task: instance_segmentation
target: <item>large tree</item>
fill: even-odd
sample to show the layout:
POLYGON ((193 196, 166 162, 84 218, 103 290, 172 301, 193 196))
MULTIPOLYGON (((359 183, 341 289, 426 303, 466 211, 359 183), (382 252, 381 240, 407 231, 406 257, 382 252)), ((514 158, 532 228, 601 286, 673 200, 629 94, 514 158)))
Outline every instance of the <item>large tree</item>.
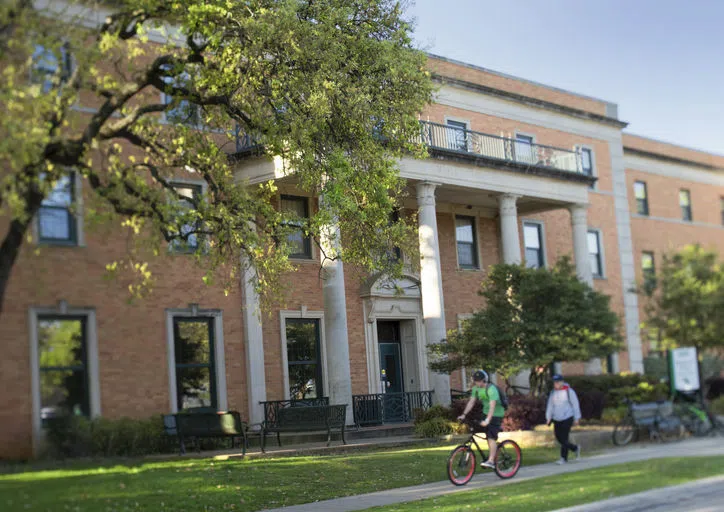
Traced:
POLYGON ((436 370, 448 372, 464 367, 469 368, 482 367, 507 379, 523 370, 530 370, 530 388, 532 395, 541 392, 547 371, 554 362, 583 361, 610 354, 620 347, 618 332, 618 317, 609 307, 610 297, 596 291, 576 277, 575 269, 567 258, 563 258, 551 269, 534 269, 523 266, 502 264, 493 266, 482 285, 480 293, 484 300, 484 306, 465 322, 461 331, 450 331, 445 342, 431 347, 435 361, 431 366, 436 370))
MULTIPOLYGON (((389 251, 409 240, 410 228, 403 219, 389 223, 403 188, 395 163, 402 153, 422 155, 423 149, 413 142, 419 133, 417 115, 431 98, 432 87, 423 53, 414 49, 401 5, 395 0, 183 0, 130 0, 73 5, 56 1, 38 11, 31 0, 11 0, 0 4, 0 107, 0 215, 10 221, 0 225, 0 312, 11 272, 44 200, 70 170, 80 175, 90 196, 85 215, 120 217, 131 235, 148 238, 155 253, 162 243, 182 243, 205 236, 206 244, 198 244, 199 258, 210 274, 241 258, 255 267, 259 292, 275 290, 280 274, 290 269, 286 235, 299 227, 316 241, 324 227, 336 222, 345 236, 341 250, 324 255, 358 264, 364 271, 395 271, 389 251), (281 156, 287 169, 294 172, 299 188, 325 198, 308 220, 273 208, 274 184, 253 186, 235 181, 228 153, 233 153, 236 133, 258 153, 281 156), (207 184, 205 196, 181 197, 172 183, 178 172, 192 173, 207 184), (106 9, 107 15, 98 21, 97 9, 106 9)), ((108 266, 115 270, 124 264, 148 279, 148 267, 134 255, 108 266)), ((238 276, 239 266, 233 264, 226 277, 238 276)))
POLYGON ((715 251, 707 250, 698 245, 690 245, 683 248, 678 252, 664 255, 661 267, 657 275, 649 274, 639 288, 644 297, 646 316, 644 326, 654 336, 659 339, 662 348, 673 348, 681 346, 694 346, 701 352, 709 349, 720 350, 724 348, 724 267, 715 251))

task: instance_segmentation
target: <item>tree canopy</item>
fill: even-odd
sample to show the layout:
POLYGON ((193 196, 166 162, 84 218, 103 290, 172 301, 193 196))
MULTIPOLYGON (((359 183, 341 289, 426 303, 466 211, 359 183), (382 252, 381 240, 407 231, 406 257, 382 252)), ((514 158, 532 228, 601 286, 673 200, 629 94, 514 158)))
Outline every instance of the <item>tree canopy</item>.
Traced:
POLYGON ((531 393, 541 391, 543 372, 556 362, 584 361, 614 353, 620 346, 617 315, 610 309, 608 296, 594 290, 576 276, 575 269, 567 258, 563 258, 551 269, 502 264, 493 266, 482 285, 481 294, 485 305, 467 320, 460 331, 450 331, 445 342, 431 347, 435 361, 431 365, 435 370, 448 372, 461 368, 484 368, 507 379, 523 370, 531 369, 531 393))
MULTIPOLYGON (((393 0, 243 0, 132 0, 78 4, 54 2, 42 12, 30 0, 11 0, 0 5, 0 104, 4 113, 0 120, 0 216, 9 219, 0 247, 0 306, 21 247, 32 234, 31 224, 53 189, 71 170, 81 177, 87 197, 84 215, 102 219, 120 217, 125 230, 150 242, 154 253, 165 243, 184 243, 204 237, 205 242, 194 247, 209 276, 223 268, 228 279, 238 275, 240 259, 253 266, 259 292, 275 291, 282 273, 289 270, 287 235, 298 228, 317 242, 324 227, 337 222, 344 239, 340 250, 324 257, 342 258, 369 272, 395 272, 400 266, 387 256, 392 247, 409 244, 411 229, 404 218, 389 222, 404 188, 395 166, 401 154, 421 155, 424 151, 415 141, 419 133, 418 114, 431 98, 432 85, 423 53, 414 48, 402 6, 393 0), (237 133, 259 154, 280 157, 302 191, 325 198, 307 219, 274 208, 275 184, 250 185, 236 180, 229 154, 234 152, 237 133), (173 181, 180 171, 204 182, 204 195, 180 195, 173 181)), ((115 269, 125 266, 148 279, 150 271, 137 253, 110 264, 115 269)))
POLYGON ((648 329, 654 338, 658 338, 660 345, 664 349, 689 346, 695 347, 700 351, 724 348, 724 267, 715 251, 705 249, 698 245, 689 245, 677 252, 664 255, 660 270, 655 277, 651 275, 640 288, 644 299, 646 317, 644 328, 648 329))

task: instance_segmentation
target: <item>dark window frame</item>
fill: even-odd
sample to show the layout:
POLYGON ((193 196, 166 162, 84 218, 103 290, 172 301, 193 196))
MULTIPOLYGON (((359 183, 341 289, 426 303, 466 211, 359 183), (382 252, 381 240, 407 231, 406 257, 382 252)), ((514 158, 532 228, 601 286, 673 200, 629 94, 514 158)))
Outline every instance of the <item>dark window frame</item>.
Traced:
POLYGON ((467 122, 451 119, 447 119, 445 123, 448 131, 447 142, 450 146, 449 149, 456 151, 469 151, 470 146, 468 133, 469 131, 469 126, 467 122), (451 135, 453 136, 453 140, 451 140, 451 135))
POLYGON ((693 220, 691 193, 689 189, 679 189, 679 204, 681 211, 682 220, 686 222, 692 222, 693 220), (688 204, 684 204, 682 201, 683 197, 685 197, 688 204))
POLYGON ((455 231, 457 260, 458 268, 468 270, 480 270, 480 258, 478 252, 477 222, 475 216, 455 215, 455 231), (472 235, 472 242, 460 242, 457 237, 458 219, 469 221, 472 235), (462 264, 460 258, 460 246, 461 244, 472 247, 472 254, 473 262, 470 264, 462 264))
MULTIPOLYGON (((322 365, 323 365, 321 333, 322 325, 322 319, 318 318, 294 318, 286 317, 284 320, 284 325, 286 345, 285 350, 286 352, 287 376, 290 376, 290 366, 304 366, 315 365, 315 392, 318 398, 324 396, 324 375, 322 365), (287 328, 290 323, 297 324, 313 323, 315 326, 315 347, 316 359, 311 360, 291 361, 289 355, 289 338, 287 334, 287 328)), ((293 398, 291 389, 288 389, 291 398, 293 398)), ((288 385, 291 386, 291 381, 288 385)))
POLYGON ((73 71, 74 63, 67 43, 63 43, 58 47, 60 55, 58 55, 51 49, 47 48, 41 44, 35 44, 32 58, 33 62, 30 71, 30 79, 31 83, 41 85, 43 94, 47 94, 57 84, 53 84, 54 77, 59 74, 59 85, 61 85, 69 79, 73 71), (52 60, 48 59, 48 55, 52 57, 52 60))
POLYGON ((636 203, 637 214, 644 216, 649 216, 649 208, 648 197, 647 184, 643 181, 638 180, 634 182, 634 196, 636 203), (643 189, 643 198, 637 197, 636 192, 637 185, 642 185, 643 189))
POLYGON ((525 221, 523 223, 523 235, 525 258, 525 263, 528 268, 546 268, 545 253, 545 248, 543 228, 543 224, 539 222, 525 221), (529 247, 526 242, 525 232, 526 227, 535 228, 537 233, 539 248, 529 247), (529 259, 528 250, 533 251, 537 251, 536 265, 531 265, 529 259))
MULTIPOLYGON (((53 372, 63 372, 70 371, 83 373, 84 393, 82 408, 82 415, 86 417, 91 417, 91 387, 88 354, 89 350, 88 329, 88 316, 75 314, 66 315, 62 314, 37 314, 37 337, 38 376, 42 383, 42 374, 53 372), (40 332, 41 322, 46 322, 63 321, 79 321, 81 326, 82 347, 81 352, 81 365, 65 366, 48 366, 44 367, 42 364, 42 350, 40 344, 40 332)), ((48 419, 40 419, 44 428, 48 425, 48 419)), ((43 408, 42 397, 42 392, 40 402, 41 416, 43 408)), ((72 411, 68 414, 75 414, 72 411)))
MULTIPOLYGON (((303 252, 299 253, 291 253, 288 258, 292 259, 311 260, 313 259, 311 239, 311 236, 305 236, 303 230, 302 226, 298 226, 292 222, 288 224, 297 227, 302 232, 303 252)), ((304 206, 304 218, 309 219, 310 211, 309 198, 305 196, 297 196, 285 194, 280 195, 280 207, 281 205, 281 201, 300 201, 304 206)))
POLYGON ((177 315, 172 317, 173 327, 174 359, 174 365, 177 411, 183 411, 183 396, 179 374, 179 370, 194 368, 209 368, 209 388, 211 407, 218 410, 218 391, 216 369, 216 346, 215 317, 211 316, 193 316, 177 315), (179 329, 179 323, 183 322, 194 323, 206 323, 208 327, 209 345, 209 352, 208 363, 179 363, 178 360, 179 353, 177 345, 180 336, 179 329))
POLYGON ((64 206, 49 204, 44 204, 55 191, 55 186, 49 196, 43 200, 37 214, 37 224, 38 242, 44 245, 51 245, 74 246, 78 245, 78 228, 77 224, 78 220, 76 213, 72 210, 77 203, 76 190, 75 184, 77 179, 75 170, 64 175, 68 177, 68 192, 70 197, 69 206, 64 206), (48 236, 44 236, 43 231, 42 216, 44 211, 61 211, 66 213, 68 226, 68 237, 64 238, 59 238, 48 236))

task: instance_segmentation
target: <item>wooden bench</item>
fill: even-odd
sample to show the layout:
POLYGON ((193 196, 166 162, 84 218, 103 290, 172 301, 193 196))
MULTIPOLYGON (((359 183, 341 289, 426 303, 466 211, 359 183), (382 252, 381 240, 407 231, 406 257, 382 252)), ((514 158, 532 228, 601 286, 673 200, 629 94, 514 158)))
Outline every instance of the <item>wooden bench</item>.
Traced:
POLYGON ((180 454, 186 454, 185 440, 190 440, 196 444, 197 451, 200 451, 199 438, 231 437, 232 441, 232 448, 236 448, 238 439, 242 440, 242 455, 245 455, 248 447, 248 441, 246 433, 247 426, 241 419, 240 414, 236 411, 228 411, 224 412, 183 412, 163 416, 165 434, 178 436, 180 454))
POLYGON ((327 446, 330 446, 332 429, 341 431, 342 444, 347 444, 344 436, 346 419, 346 404, 340 405, 323 405, 282 407, 277 409, 273 418, 266 419, 262 427, 262 437, 261 448, 264 452, 266 435, 270 433, 277 433, 278 446, 281 446, 280 433, 285 432, 316 431, 327 431, 327 446))

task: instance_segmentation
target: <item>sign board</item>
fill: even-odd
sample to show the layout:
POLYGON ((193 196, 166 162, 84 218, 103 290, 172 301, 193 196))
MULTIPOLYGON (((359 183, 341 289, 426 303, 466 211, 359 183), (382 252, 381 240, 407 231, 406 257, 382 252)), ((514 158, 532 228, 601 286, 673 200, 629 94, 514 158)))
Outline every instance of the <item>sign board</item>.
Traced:
POLYGON ((697 351, 695 347, 684 347, 670 350, 669 354, 670 362, 670 377, 673 391, 687 392, 698 391, 700 387, 697 351))

